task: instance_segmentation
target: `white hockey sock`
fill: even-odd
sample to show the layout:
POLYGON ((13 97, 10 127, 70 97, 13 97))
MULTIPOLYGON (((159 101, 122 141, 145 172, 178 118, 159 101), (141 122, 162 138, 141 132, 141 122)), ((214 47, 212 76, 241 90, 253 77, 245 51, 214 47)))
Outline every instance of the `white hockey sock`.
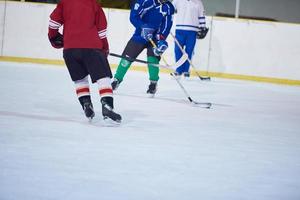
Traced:
POLYGON ((79 98, 83 96, 88 96, 90 95, 90 91, 88 77, 87 75, 86 77, 80 80, 74 81, 76 90, 76 93, 78 97, 79 98))
POLYGON ((113 96, 113 92, 111 84, 111 79, 108 77, 104 77, 106 78, 102 78, 98 80, 97 81, 97 82, 99 90, 99 94, 101 98, 104 97, 111 97, 113 96))

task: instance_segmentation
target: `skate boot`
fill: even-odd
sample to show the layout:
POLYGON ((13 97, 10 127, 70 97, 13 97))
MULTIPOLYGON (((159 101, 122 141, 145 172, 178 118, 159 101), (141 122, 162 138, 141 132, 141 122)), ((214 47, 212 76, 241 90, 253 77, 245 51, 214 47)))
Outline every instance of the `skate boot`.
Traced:
POLYGON ((101 101, 102 105, 102 112, 103 118, 104 120, 111 119, 113 121, 117 123, 121 123, 122 117, 118 113, 114 112, 113 107, 113 98, 111 97, 102 97, 101 101))
POLYGON ((84 108, 84 112, 86 117, 90 120, 92 120, 92 119, 95 115, 93 108, 93 107, 92 103, 86 102, 86 104, 85 102, 83 106, 84 108))
POLYGON ((185 78, 189 78, 190 77, 190 73, 188 72, 184 72, 183 75, 185 78))
POLYGON ((119 79, 114 78, 112 83, 111 84, 113 90, 116 90, 119 86, 121 82, 122 81, 117 80, 119 79))
POLYGON ((153 98, 157 90, 157 81, 150 81, 150 84, 147 91, 147 94, 150 94, 153 98))
POLYGON ((86 117, 91 121, 92 119, 95 115, 93 108, 93 107, 90 96, 81 96, 83 97, 79 97, 79 101, 84 111, 86 117))

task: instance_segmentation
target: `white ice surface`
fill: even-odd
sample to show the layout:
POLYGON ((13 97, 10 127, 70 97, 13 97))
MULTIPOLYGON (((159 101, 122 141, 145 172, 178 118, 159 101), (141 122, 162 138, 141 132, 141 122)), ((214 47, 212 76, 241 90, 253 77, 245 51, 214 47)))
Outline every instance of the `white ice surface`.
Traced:
POLYGON ((101 121, 101 107, 96 84, 91 87, 96 117, 92 123, 87 123, 74 92, 74 87, 66 69, 61 67, 1 62, 0 70, 0 200, 222 200, 300 200, 300 88, 296 87, 218 79, 214 79, 210 82, 201 82, 196 78, 181 81, 194 100, 213 103, 212 109, 207 110, 190 105, 178 85, 166 74, 161 74, 157 96, 153 99, 147 97, 145 93, 148 83, 148 77, 146 73, 130 70, 123 82, 115 93, 115 109, 123 116, 123 123, 118 127, 108 127, 101 121))

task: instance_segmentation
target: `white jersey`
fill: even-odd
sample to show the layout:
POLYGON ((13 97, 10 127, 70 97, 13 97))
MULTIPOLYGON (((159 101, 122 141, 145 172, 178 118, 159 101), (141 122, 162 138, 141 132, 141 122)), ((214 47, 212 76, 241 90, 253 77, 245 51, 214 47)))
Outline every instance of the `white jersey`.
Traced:
POLYGON ((176 30, 182 30, 199 31, 200 26, 201 27, 206 27, 205 11, 204 8, 203 4, 201 0, 173 0, 173 4, 177 12, 175 16, 176 26, 176 30))

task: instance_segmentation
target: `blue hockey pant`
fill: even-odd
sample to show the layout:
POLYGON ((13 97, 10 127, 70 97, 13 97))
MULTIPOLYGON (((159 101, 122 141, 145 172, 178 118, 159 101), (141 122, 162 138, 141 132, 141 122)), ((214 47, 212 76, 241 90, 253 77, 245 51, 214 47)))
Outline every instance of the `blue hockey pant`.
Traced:
MULTIPOLYGON (((192 56, 196 42, 196 38, 197 32, 195 31, 177 30, 176 31, 176 36, 175 36, 182 48, 184 48, 190 60, 192 59, 192 56)), ((189 72, 190 64, 187 60, 185 63, 176 69, 176 72, 180 74, 184 73, 185 72, 189 72)), ((179 47, 175 44, 175 57, 177 62, 181 57, 183 55, 182 52, 179 47)))

